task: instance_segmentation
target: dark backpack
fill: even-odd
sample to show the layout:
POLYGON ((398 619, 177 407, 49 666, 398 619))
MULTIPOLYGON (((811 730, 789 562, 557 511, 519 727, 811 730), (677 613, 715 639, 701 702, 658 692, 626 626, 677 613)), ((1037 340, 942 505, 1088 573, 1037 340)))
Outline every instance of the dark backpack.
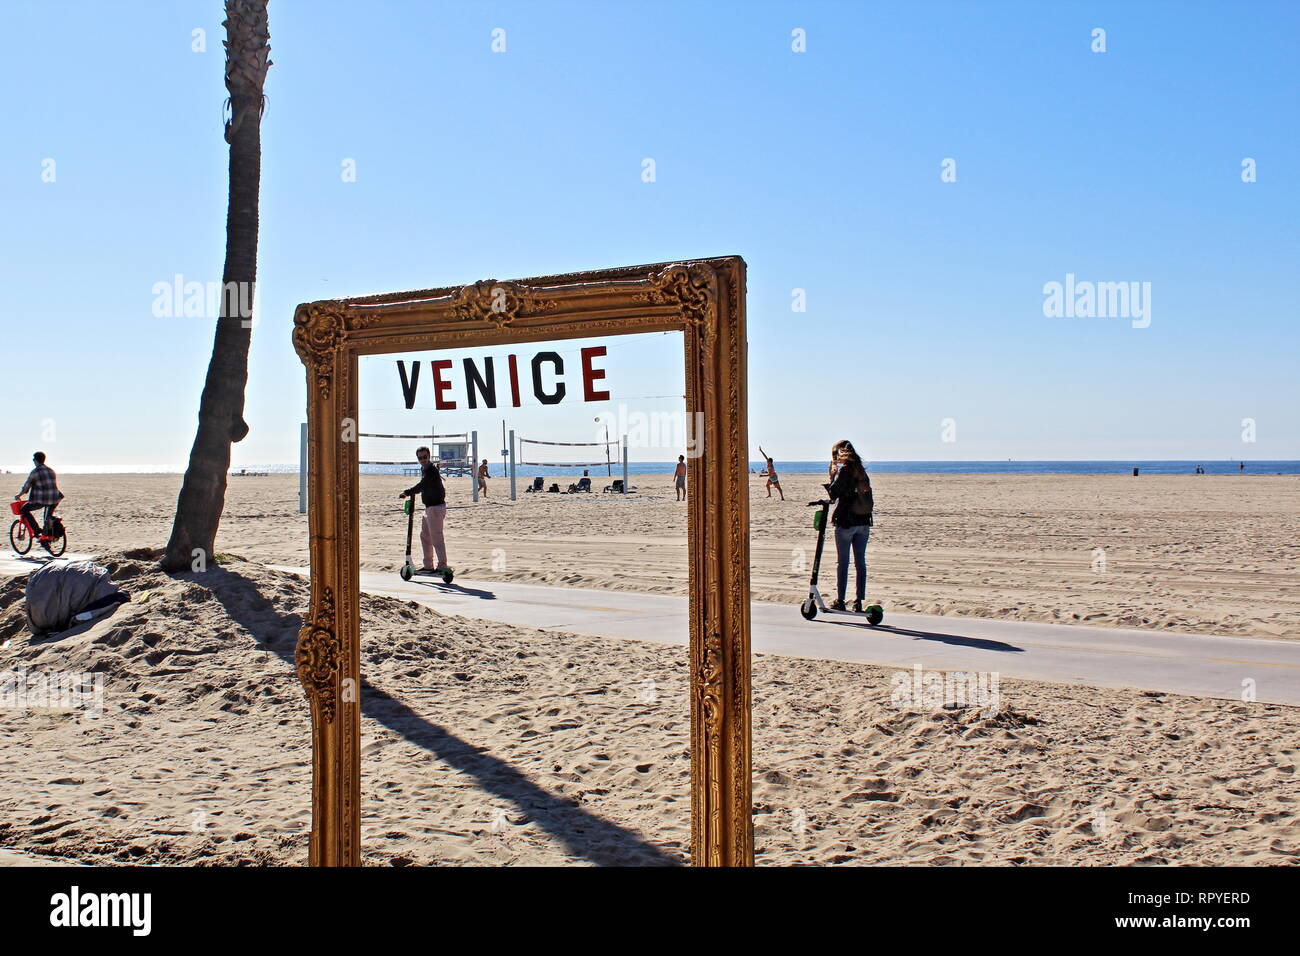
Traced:
POLYGON ((868 525, 873 525, 874 498, 869 478, 865 475, 858 481, 856 489, 845 502, 848 508, 848 513, 868 525))

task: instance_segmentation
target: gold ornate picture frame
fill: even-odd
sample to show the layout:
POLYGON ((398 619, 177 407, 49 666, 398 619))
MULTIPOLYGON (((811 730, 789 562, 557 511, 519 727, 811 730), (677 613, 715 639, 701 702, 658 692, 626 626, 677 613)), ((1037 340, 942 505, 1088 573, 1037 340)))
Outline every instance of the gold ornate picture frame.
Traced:
POLYGON ((311 866, 360 866, 360 629, 358 409, 358 358, 362 355, 484 346, 679 330, 684 340, 687 421, 694 424, 687 487, 689 578, 692 860, 696 866, 753 865, 752 831, 749 516, 745 300, 746 264, 735 255, 509 281, 485 280, 467 286, 306 303, 295 309, 293 343, 306 368, 311 601, 296 648, 296 670, 310 701, 313 753, 311 866))

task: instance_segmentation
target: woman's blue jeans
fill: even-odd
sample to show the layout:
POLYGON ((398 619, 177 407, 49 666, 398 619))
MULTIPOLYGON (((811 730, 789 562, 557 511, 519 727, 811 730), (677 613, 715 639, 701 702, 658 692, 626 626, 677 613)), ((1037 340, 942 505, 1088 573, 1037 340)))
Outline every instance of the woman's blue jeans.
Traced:
POLYGON ((867 572, 866 551, 871 528, 868 524, 848 527, 835 526, 835 541, 838 558, 836 583, 838 599, 842 602, 845 598, 849 561, 849 552, 851 546, 856 570, 856 596, 859 601, 866 600, 866 584, 867 572))

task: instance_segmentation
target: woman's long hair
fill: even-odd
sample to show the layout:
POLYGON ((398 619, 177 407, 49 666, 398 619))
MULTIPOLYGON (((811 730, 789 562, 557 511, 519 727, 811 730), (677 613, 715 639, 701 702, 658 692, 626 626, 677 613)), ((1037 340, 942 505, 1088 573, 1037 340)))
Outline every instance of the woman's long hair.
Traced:
POLYGON ((840 440, 832 447, 836 457, 844 459, 844 467, 850 468, 850 474, 860 482, 866 480, 866 468, 851 442, 847 440, 840 440))

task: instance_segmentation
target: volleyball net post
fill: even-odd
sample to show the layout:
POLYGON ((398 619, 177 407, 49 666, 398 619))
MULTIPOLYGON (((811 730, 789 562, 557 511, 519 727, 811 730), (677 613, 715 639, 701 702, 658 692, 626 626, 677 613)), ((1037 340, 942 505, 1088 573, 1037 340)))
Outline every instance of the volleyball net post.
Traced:
POLYGON ((516 479, 517 475, 515 447, 515 432, 512 428, 509 432, 508 453, 508 464, 510 487, 510 497, 512 501, 517 500, 517 494, 516 479))
POLYGON ((480 466, 479 454, 478 437, 478 430, 473 430, 470 435, 471 459, 470 457, 471 466, 469 470, 472 490, 472 501, 476 503, 479 499, 477 471, 480 466))
POLYGON ((626 433, 622 438, 622 473, 623 481, 621 493, 626 494, 627 492, 629 476, 628 463, 628 441, 626 433))

